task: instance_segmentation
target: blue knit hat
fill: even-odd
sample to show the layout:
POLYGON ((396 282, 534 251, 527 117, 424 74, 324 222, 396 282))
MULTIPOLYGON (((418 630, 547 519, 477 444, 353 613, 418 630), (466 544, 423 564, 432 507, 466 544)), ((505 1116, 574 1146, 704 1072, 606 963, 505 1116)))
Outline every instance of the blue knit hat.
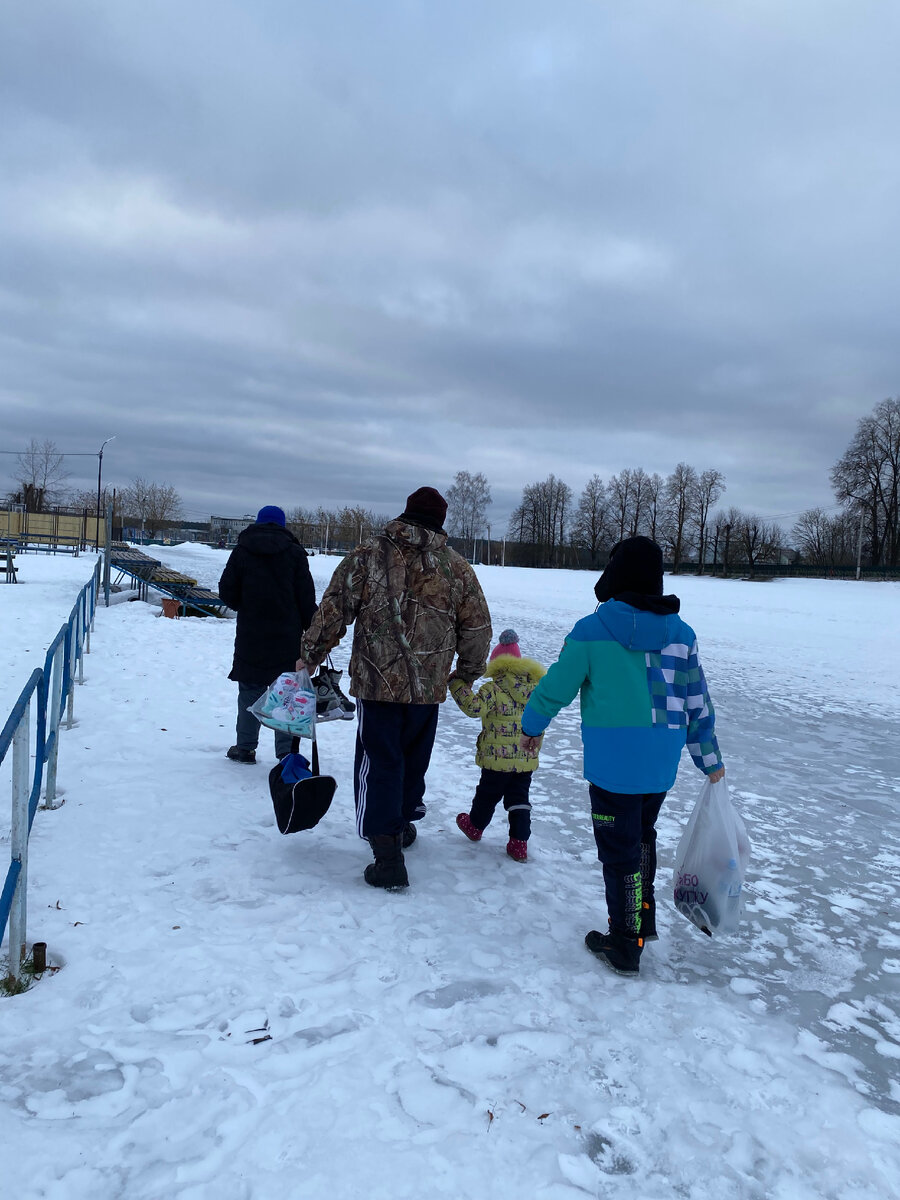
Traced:
POLYGON ((257 515, 256 522, 260 524, 272 523, 285 527, 286 523, 286 519, 284 511, 280 508, 272 505, 262 507, 257 515))

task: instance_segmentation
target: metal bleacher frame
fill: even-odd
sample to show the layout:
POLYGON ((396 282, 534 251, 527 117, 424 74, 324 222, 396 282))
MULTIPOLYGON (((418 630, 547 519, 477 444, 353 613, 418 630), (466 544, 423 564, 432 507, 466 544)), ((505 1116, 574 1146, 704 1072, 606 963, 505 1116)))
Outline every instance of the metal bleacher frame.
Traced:
POLYGON ((134 547, 122 542, 112 542, 110 548, 110 567, 116 573, 115 584, 119 585, 127 578, 131 580, 142 600, 148 600, 151 589, 165 597, 177 600, 180 607, 180 615, 188 615, 189 611, 197 615, 224 617, 227 607, 215 592, 197 586, 197 581, 165 566, 160 562, 134 547))

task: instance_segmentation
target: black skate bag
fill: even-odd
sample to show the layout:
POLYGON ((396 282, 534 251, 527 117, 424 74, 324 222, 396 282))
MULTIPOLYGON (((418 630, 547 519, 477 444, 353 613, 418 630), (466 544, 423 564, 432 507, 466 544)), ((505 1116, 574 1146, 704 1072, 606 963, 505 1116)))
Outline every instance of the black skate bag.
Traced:
POLYGON ((295 738, 292 744, 292 753, 273 767, 269 774, 269 786, 278 827, 282 835, 314 828, 328 811, 337 786, 334 777, 320 775, 317 742, 313 739, 311 771, 305 758, 299 754, 299 739, 295 738))

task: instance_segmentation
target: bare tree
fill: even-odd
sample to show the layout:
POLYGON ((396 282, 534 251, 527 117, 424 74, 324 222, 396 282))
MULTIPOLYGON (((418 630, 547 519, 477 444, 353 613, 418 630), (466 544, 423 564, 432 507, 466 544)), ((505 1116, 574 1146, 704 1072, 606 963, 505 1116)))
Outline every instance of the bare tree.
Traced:
POLYGON ((714 541, 713 560, 714 565, 719 561, 720 550, 724 573, 727 574, 735 557, 735 551, 738 547, 740 536, 740 527, 745 515, 739 509, 732 505, 728 510, 716 512, 712 524, 714 541))
POLYGON ((18 492, 12 497, 31 511, 40 511, 46 507, 62 503, 65 495, 65 482, 70 476, 64 465, 64 456, 52 440, 46 439, 42 442, 32 438, 27 449, 17 455, 16 464, 18 492))
POLYGON ((139 525, 142 531, 145 530, 151 507, 151 499, 150 494, 152 485, 141 477, 135 477, 130 486, 122 490, 121 499, 124 523, 128 525, 139 525))
POLYGON ((658 472, 648 477, 646 485, 646 523, 647 535, 654 541, 659 542, 662 519, 662 506, 664 498, 664 482, 658 472))
POLYGON ((629 528, 629 536, 634 536, 643 533, 646 522, 647 509, 649 503, 651 487, 650 478, 642 467, 638 467, 631 470, 631 487, 632 495, 629 528))
POLYGON ((300 506, 296 506, 286 511, 286 525, 305 547, 315 546, 319 544, 318 530, 314 511, 300 506))
POLYGON ((492 501, 490 489, 486 478, 483 473, 472 474, 467 471, 458 471, 447 494, 448 513, 447 518, 448 532, 455 536, 471 540, 482 535, 485 527, 487 509, 492 501))
POLYGON ((633 481, 631 468, 623 468, 618 474, 611 476, 608 487, 612 517, 617 533, 617 541, 624 539, 632 521, 633 509, 633 481))
POLYGON ((571 488, 552 474, 546 480, 527 486, 523 491, 522 501, 510 518, 508 536, 513 539, 540 547, 538 558, 552 566, 558 561, 560 547, 564 544, 572 495, 571 488))
POLYGON ((868 536, 866 542, 869 558, 873 565, 897 566, 900 562, 900 398, 883 400, 870 415, 859 421, 853 440, 830 474, 837 501, 863 512, 868 536))
POLYGON ((590 478, 581 494, 574 517, 571 539, 573 545, 584 549, 589 553, 591 567, 598 566, 601 551, 611 546, 610 503, 608 489, 598 474, 590 478))
POLYGON ((858 533, 859 515, 845 511, 830 517, 822 508, 814 508, 801 513, 792 530, 792 539, 802 561, 821 567, 850 566, 856 558, 858 533))
POLYGON ((182 509, 181 497, 172 485, 149 482, 140 477, 136 477, 130 486, 124 490, 121 496, 123 523, 138 525, 153 537, 163 528, 175 521, 181 515, 182 509))
MULTIPOLYGON (((96 514, 97 504, 97 493, 96 489, 87 488, 74 491, 69 494, 66 499, 67 506, 77 509, 85 510, 92 517, 96 514)), ((101 493, 101 513, 105 513, 109 504, 113 503, 113 494, 115 489, 104 484, 101 493)), ((116 498, 118 508, 118 494, 116 498)))
POLYGON ((699 475, 693 494, 694 501, 693 524, 697 534, 699 572, 703 572, 707 548, 707 528, 710 512, 725 490, 725 479, 723 473, 715 469, 707 469, 699 475))
POLYGON ((677 573, 679 565, 686 556, 690 548, 689 539, 690 515, 695 507, 695 498, 698 481, 696 470, 683 462, 678 464, 665 483, 665 538, 673 564, 673 570, 677 573))
POLYGON ((752 574, 756 567, 760 563, 777 561, 782 549, 783 541, 782 531, 777 524, 765 521, 754 514, 745 514, 741 519, 738 527, 741 547, 752 574))
POLYGON ((361 543, 373 530, 373 514, 362 506, 355 506, 345 506, 333 514, 332 527, 334 532, 333 537, 333 544, 350 550, 361 543))

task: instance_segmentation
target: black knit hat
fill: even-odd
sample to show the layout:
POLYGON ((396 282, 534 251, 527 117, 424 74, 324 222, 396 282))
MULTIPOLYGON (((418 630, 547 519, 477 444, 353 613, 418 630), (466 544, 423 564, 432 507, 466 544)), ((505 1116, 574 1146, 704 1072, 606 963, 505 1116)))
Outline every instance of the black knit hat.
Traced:
POLYGON ((425 526, 434 531, 441 531, 447 510, 447 502, 435 488, 425 486, 419 488, 408 496, 405 509, 400 518, 425 526))
POLYGON ((612 549, 607 567, 595 585, 595 595, 601 603, 627 592, 660 597, 663 593, 663 555, 659 545, 647 537, 638 536, 626 539, 616 544, 612 549))

